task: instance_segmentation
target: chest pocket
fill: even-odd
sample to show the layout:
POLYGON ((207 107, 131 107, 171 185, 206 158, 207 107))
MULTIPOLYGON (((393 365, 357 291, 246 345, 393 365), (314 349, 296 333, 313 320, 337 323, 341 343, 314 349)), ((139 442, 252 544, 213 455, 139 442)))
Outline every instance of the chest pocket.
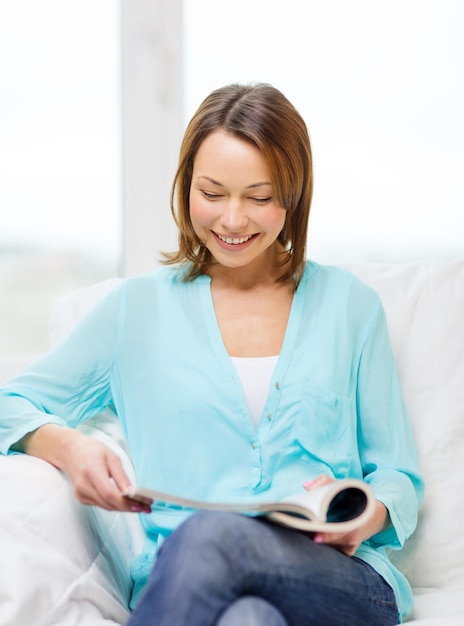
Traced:
POLYGON ((299 454, 301 459, 306 461, 313 466, 313 472, 317 474, 328 471, 337 478, 347 475, 353 457, 356 453, 356 427, 355 418, 351 410, 351 398, 334 393, 330 389, 308 380, 304 384, 303 392, 294 421, 292 439, 293 453, 299 454))

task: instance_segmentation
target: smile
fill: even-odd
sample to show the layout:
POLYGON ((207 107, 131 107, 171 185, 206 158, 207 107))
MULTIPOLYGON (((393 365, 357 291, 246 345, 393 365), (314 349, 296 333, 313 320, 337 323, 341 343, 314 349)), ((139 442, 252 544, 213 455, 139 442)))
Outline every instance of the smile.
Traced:
POLYGON ((222 241, 228 244, 237 245, 245 243, 250 240, 253 236, 253 235, 246 236, 238 238, 227 237, 219 235, 220 234, 215 233, 218 238, 222 241))

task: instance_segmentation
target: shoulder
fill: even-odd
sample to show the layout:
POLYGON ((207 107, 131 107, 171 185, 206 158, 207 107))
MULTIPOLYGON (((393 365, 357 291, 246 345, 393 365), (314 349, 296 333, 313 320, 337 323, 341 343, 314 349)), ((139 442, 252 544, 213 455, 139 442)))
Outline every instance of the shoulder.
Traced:
POLYGON ((384 317, 383 307, 379 296, 375 290, 349 270, 339 267, 328 265, 323 265, 308 261, 305 273, 305 279, 300 286, 304 291, 305 308, 307 315, 311 315, 313 320, 318 320, 324 328, 342 328, 353 337, 357 337, 363 341, 370 331, 376 320, 384 317))
POLYGON ((184 273, 181 266, 160 266, 148 272, 130 277, 125 279, 121 282, 121 289, 134 292, 144 292, 148 289, 180 288, 184 285, 183 278, 184 273))
POLYGON ((321 265, 308 260, 305 273, 305 279, 300 285, 304 290, 303 296, 304 302, 304 319, 309 320, 313 326, 317 325, 317 332, 329 342, 328 336, 336 336, 340 350, 343 343, 347 346, 357 346, 356 350, 359 354, 373 328, 382 328, 385 324, 385 317, 380 297, 373 288, 348 269, 329 265, 321 265))
POLYGON ((192 281, 184 281, 185 269, 180 266, 161 266, 147 273, 138 275, 124 279, 120 286, 120 292, 122 301, 128 306, 147 306, 149 305, 156 306, 162 301, 164 308, 170 305, 175 306, 179 299, 189 301, 191 296, 196 293, 199 285, 210 278, 201 276, 192 281))
POLYGON ((361 299, 365 303, 379 304, 380 300, 378 293, 372 287, 362 280, 353 271, 337 266, 320 264, 309 259, 306 264, 303 280, 306 289, 310 290, 317 289, 323 290, 327 296, 337 299, 346 298, 357 300, 361 299))

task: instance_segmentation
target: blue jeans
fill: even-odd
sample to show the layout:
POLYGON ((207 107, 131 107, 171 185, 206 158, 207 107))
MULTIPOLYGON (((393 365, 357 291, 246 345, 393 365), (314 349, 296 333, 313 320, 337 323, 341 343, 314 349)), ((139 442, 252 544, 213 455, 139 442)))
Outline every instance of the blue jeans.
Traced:
POLYGON ((200 512, 189 518, 163 543, 149 581, 135 610, 128 622, 128 626, 271 626, 394 626, 399 618, 393 591, 381 576, 362 560, 344 555, 331 547, 313 543, 311 539, 302 533, 285 528, 261 518, 252 518, 228 513, 200 512))

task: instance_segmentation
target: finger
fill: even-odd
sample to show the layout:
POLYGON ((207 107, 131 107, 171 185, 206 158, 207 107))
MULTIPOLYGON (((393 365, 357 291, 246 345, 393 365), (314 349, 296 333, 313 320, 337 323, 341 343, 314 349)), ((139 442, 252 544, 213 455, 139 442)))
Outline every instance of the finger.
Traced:
POLYGON ((110 473, 119 491, 117 505, 119 510, 123 511, 139 513, 151 513, 151 508, 150 503, 132 499, 123 495, 131 487, 131 483, 127 475, 124 470, 120 457, 112 458, 109 464, 110 473))
POLYGON ((123 467, 121 459, 115 454, 113 455, 109 455, 108 460, 108 469, 110 477, 114 480, 114 482, 121 493, 125 492, 131 487, 131 483, 123 467))
POLYGON ((310 490, 330 483, 334 481, 334 479, 326 475, 319 475, 319 476, 312 480, 304 482, 303 486, 306 490, 310 490))
POLYGON ((99 458, 93 460, 92 464, 87 466, 83 471, 81 471, 75 481, 75 490, 76 496, 83 504, 98 506, 107 510, 118 510, 123 509, 123 501, 120 491, 111 473, 115 472, 120 480, 121 472, 124 473, 118 457, 111 452, 103 455, 99 458))
MULTIPOLYGON (((112 468, 108 468, 108 475, 105 480, 101 481, 99 476, 98 483, 95 483, 95 487, 97 494, 99 506, 111 510, 126 511, 130 511, 133 509, 133 505, 123 494, 122 490, 116 482, 112 468)), ((124 473, 124 476, 118 476, 119 484, 130 486, 129 480, 127 478, 124 473)))
POLYGON ((147 503, 144 503, 139 500, 134 500, 130 498, 124 497, 124 499, 126 502, 126 506, 125 510, 129 512, 140 513, 152 513, 151 505, 147 503))
POLYGON ((120 511, 135 512, 140 512, 151 513, 151 507, 149 503, 131 499, 123 495, 131 486, 130 481, 124 469, 121 459, 116 455, 113 454, 108 456, 108 470, 113 483, 117 489, 117 493, 112 492, 108 494, 109 500, 112 506, 120 511))
POLYGON ((349 542, 347 543, 344 535, 336 533, 316 533, 313 537, 313 542, 317 544, 325 544, 349 556, 353 556, 356 552, 358 546, 349 542))
POLYGON ((99 474, 91 477, 86 486, 77 492, 79 500, 84 504, 97 506, 106 510, 119 510, 121 506, 119 490, 111 479, 109 475, 99 474))

